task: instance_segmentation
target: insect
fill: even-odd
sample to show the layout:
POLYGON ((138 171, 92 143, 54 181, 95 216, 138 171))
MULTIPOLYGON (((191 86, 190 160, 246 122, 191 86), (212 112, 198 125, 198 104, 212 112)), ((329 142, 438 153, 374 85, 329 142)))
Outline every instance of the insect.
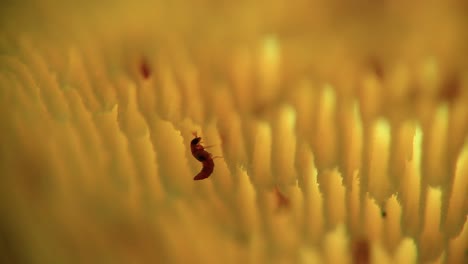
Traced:
POLYGON ((196 132, 191 133, 193 134, 195 138, 191 140, 191 152, 194 157, 200 162, 201 162, 203 166, 201 171, 194 177, 194 180, 202 180, 208 178, 212 173, 214 169, 214 164, 213 159, 212 154, 206 151, 205 148, 212 147, 210 146, 205 147, 201 145, 201 137, 198 137, 196 132))

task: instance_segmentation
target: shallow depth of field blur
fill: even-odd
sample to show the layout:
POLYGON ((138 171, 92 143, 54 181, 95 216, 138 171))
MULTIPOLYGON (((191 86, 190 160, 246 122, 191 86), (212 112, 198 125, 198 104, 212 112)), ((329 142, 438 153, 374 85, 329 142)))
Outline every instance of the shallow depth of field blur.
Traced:
POLYGON ((0 263, 425 263, 467 263, 468 257, 468 28, 468 3, 461 0, 437 1, 340 1, 336 0, 182 1, 109 1, 9 0, 0 2, 0 263), (203 137, 203 143, 216 158, 214 174, 204 181, 192 180, 202 167, 189 151, 194 132, 203 137))

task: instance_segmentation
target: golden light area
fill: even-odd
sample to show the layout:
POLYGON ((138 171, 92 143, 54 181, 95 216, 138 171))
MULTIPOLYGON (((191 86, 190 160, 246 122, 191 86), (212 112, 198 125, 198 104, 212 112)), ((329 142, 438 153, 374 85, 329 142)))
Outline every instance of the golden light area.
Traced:
POLYGON ((223 1, 89 1, 27 0, 1 2, 0 15, 0 263, 400 263, 468 263, 468 5, 463 1, 327 1, 323 0, 223 1))

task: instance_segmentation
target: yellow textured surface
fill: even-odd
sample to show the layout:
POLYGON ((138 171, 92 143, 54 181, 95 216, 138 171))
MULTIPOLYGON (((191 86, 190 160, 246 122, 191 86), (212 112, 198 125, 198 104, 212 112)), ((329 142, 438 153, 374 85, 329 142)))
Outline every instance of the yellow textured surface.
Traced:
POLYGON ((468 5, 463 1, 305 1, 301 0, 245 1, 87 1, 29 0, 1 2, 0 9, 0 263, 468 263, 468 5), (192 181, 202 166, 192 155, 189 145, 195 131, 202 139, 202 144, 216 157, 213 175, 203 181, 192 181))

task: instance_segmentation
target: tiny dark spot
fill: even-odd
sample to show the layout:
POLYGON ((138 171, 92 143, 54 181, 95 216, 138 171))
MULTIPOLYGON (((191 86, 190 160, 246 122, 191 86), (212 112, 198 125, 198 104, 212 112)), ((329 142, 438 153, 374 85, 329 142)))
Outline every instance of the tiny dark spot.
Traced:
POLYGON ((368 61, 369 66, 370 68, 380 80, 384 78, 384 67, 381 61, 376 57, 371 57, 368 61))
POLYGON ((364 264, 370 263, 370 250, 371 252, 370 245, 368 239, 362 238, 361 239, 355 240, 352 244, 352 246, 353 264, 364 264))
POLYGON ((388 213, 384 210, 382 210, 381 213, 382 218, 386 218, 387 214, 388 213))
POLYGON ((278 188, 279 187, 276 187, 275 192, 277 199, 278 208, 280 209, 283 208, 289 208, 290 206, 290 201, 286 196, 282 194, 278 188))
POLYGON ((449 102, 451 102, 459 96, 461 92, 461 83, 460 79, 458 75, 454 73, 453 73, 448 75, 448 76, 444 81, 439 92, 439 97, 441 100, 445 100, 449 102))
POLYGON ((140 66, 140 72, 144 79, 148 79, 150 77, 151 71, 150 67, 147 61, 146 60, 142 60, 140 66))

